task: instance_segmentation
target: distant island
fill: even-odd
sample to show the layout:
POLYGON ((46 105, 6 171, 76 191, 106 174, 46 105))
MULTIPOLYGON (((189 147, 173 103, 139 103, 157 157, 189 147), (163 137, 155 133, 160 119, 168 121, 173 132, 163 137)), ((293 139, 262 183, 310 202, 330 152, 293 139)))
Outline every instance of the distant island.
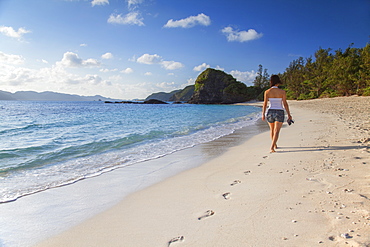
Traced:
POLYGON ((40 93, 32 91, 20 91, 13 93, 8 92, 0 90, 0 100, 9 100, 32 101, 115 101, 118 99, 113 99, 104 97, 99 95, 91 96, 85 96, 75 95, 60 93, 52 92, 48 91, 44 92, 40 92, 40 93))
POLYGON ((145 99, 146 101, 149 100, 154 99, 163 101, 178 102, 187 102, 192 96, 194 92, 195 86, 196 85, 190 85, 188 86, 187 86, 183 89, 175 90, 168 93, 164 92, 162 92, 154 93, 150 95, 145 99))

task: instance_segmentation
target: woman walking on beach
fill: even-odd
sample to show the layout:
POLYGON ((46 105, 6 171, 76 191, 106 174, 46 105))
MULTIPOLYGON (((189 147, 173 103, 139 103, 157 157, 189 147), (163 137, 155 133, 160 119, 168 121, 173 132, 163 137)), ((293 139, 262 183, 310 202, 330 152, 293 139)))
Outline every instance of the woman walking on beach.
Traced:
POLYGON ((276 152, 275 149, 277 149, 277 141, 279 137, 280 130, 283 124, 284 120, 284 108, 288 116, 288 120, 292 120, 292 116, 291 116, 288 104, 286 100, 286 92, 283 90, 278 88, 279 85, 282 84, 278 75, 272 75, 270 79, 270 89, 266 90, 264 94, 264 100, 262 112, 262 119, 264 122, 266 118, 269 125, 272 142, 270 152, 276 152), (267 103, 270 102, 268 110, 266 115, 267 103))

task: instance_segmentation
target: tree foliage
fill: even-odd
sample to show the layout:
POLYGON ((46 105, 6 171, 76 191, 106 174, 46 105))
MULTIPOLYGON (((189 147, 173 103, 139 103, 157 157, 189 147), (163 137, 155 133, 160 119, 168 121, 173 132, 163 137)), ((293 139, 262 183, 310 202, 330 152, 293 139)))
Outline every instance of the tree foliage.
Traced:
POLYGON ((256 78, 255 79, 253 82, 254 86, 261 89, 267 88, 269 85, 269 74, 267 73, 267 69, 263 69, 263 67, 260 63, 256 78))
POLYGON ((320 48, 314 53, 314 57, 305 58, 301 57, 292 61, 284 73, 280 75, 285 83, 288 99, 310 99, 324 97, 347 96, 356 94, 370 96, 370 43, 363 48, 354 48, 352 43, 345 51, 339 49, 332 53, 330 48, 326 49, 320 48))
POLYGON ((253 82, 253 85, 255 86, 248 87, 248 94, 250 98, 254 99, 263 100, 263 92, 269 88, 269 83, 270 77, 267 71, 267 69, 264 69, 262 65, 260 63, 256 78, 255 79, 253 82))

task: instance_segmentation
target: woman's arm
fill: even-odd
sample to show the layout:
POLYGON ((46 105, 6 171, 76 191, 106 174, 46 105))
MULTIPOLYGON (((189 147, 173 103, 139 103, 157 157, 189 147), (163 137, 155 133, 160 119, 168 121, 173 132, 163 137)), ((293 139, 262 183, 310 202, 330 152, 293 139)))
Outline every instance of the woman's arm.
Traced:
POLYGON ((292 118, 288 104, 286 98, 286 92, 284 91, 282 99, 284 107, 287 113, 288 117, 288 119, 292 119, 292 118))
POLYGON ((267 95, 267 91, 265 91, 264 94, 264 101, 262 109, 262 120, 265 121, 265 116, 267 105, 268 98, 267 95))

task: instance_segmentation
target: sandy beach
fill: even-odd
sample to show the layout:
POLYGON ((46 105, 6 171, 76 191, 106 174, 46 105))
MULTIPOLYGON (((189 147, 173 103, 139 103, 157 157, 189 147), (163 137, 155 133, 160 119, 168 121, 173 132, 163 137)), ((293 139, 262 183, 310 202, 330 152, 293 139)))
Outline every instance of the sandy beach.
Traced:
POLYGON ((269 154, 270 140, 269 131, 254 136, 238 146, 231 147, 221 155, 195 168, 183 172, 142 190, 132 194, 113 207, 58 235, 38 244, 37 246, 121 246, 129 247, 162 246, 226 246, 230 247, 247 246, 370 246, 370 97, 360 97, 355 96, 327 99, 320 99, 305 101, 288 101, 296 124, 289 126, 285 123, 280 136, 276 153, 269 154))

